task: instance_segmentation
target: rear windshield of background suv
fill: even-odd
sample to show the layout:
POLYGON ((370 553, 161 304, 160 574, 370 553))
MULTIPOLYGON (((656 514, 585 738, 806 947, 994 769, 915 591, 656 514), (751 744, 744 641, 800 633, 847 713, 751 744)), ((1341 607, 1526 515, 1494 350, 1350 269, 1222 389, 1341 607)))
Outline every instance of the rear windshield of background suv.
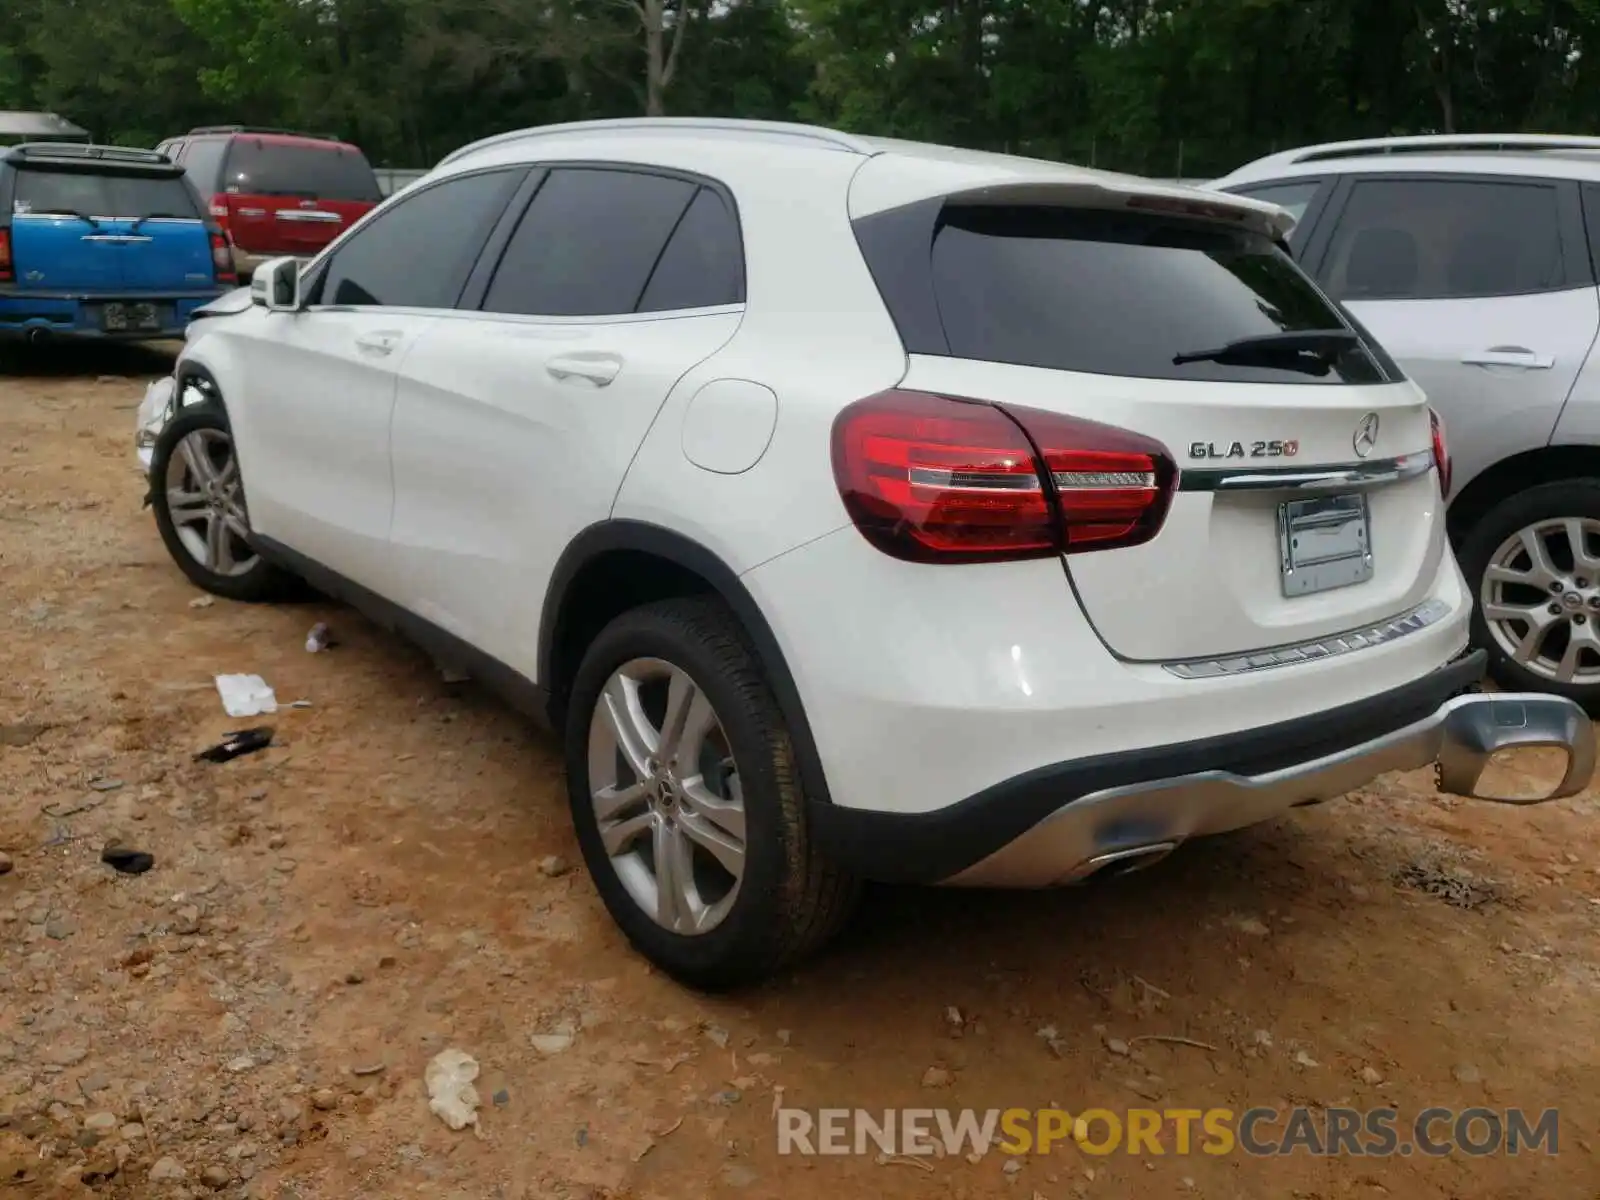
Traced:
POLYGON ((1207 223, 1059 206, 946 206, 933 242, 932 265, 935 293, 951 354, 963 358, 1126 377, 1245 382, 1376 384, 1387 380, 1372 358, 1358 346, 1329 353, 1310 365, 1326 364, 1326 374, 1263 363, 1173 360, 1264 335, 1350 327, 1288 256, 1263 235, 1207 223))
POLYGON ((23 169, 16 172, 12 211, 17 214, 72 214, 88 217, 139 217, 160 216, 201 219, 197 206, 181 177, 160 177, 23 169))
POLYGON ((328 144, 277 142, 239 137, 232 142, 223 168, 222 191, 248 195, 280 195, 329 200, 378 202, 382 197, 375 175, 365 158, 357 150, 328 144))

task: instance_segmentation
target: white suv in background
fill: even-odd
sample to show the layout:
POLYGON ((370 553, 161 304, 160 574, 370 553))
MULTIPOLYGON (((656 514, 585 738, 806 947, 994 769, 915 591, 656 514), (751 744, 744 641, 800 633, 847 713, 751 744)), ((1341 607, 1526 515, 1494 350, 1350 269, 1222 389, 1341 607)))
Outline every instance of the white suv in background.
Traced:
POLYGON ((1210 187, 1280 203, 1299 219, 1290 241, 1302 266, 1361 321, 1424 390, 1450 431, 1455 470, 1448 524, 1470 587, 1478 601, 1473 640, 1490 654, 1490 672, 1506 687, 1545 690, 1572 697, 1600 716, 1600 358, 1592 353, 1600 327, 1600 139, 1538 135, 1464 135, 1398 138, 1321 145, 1280 153, 1243 167, 1210 187))
POLYGON ((636 946, 683 981, 714 988, 759 979, 828 937, 863 880, 1045 887, 1154 862, 1189 837, 1243 826, 1347 791, 1386 771, 1438 762, 1444 788, 1475 795, 1489 753, 1506 744, 1566 747, 1559 797, 1586 786, 1595 764, 1592 726, 1560 697, 1471 695, 1484 655, 1465 651, 1470 601, 1443 534, 1443 437, 1418 389, 1323 297, 1277 244, 1287 219, 1270 205, 1029 160, 754 122, 658 120, 586 123, 509 133, 461 149, 302 269, 291 259, 264 264, 251 289, 196 325, 168 391, 195 399, 157 425, 150 476, 156 518, 171 555, 200 587, 241 600, 267 599, 297 576, 358 606, 553 725, 564 740, 572 819, 599 895, 636 946))

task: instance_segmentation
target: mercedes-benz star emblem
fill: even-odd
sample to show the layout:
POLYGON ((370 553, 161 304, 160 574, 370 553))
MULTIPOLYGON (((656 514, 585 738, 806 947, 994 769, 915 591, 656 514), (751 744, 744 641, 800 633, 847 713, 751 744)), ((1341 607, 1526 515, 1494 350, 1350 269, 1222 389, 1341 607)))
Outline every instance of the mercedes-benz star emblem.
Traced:
POLYGON ((1354 452, 1360 458, 1367 458, 1375 447, 1379 429, 1379 415, 1374 412, 1368 412, 1361 420, 1354 433, 1352 441, 1354 452))

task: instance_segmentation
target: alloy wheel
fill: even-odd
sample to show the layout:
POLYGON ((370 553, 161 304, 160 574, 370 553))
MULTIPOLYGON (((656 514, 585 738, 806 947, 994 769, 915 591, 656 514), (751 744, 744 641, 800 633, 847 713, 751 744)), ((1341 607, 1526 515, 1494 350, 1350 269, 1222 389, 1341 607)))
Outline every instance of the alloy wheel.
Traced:
POLYGON ((1537 522, 1506 538, 1490 557, 1481 586, 1480 601, 1490 635, 1505 654, 1533 674, 1552 682, 1579 686, 1600 684, 1600 553, 1600 521, 1567 516, 1537 522))
POLYGON ((589 789, 600 837, 613 869, 631 898, 664 929, 683 935, 705 934, 723 923, 738 897, 746 863, 746 822, 742 786, 725 731, 707 695, 684 670, 661 659, 641 658, 627 662, 611 674, 593 709, 588 740, 589 789))
POLYGON ((167 463, 165 484, 168 510, 175 533, 188 554, 206 570, 222 576, 243 576, 255 566, 259 558, 248 544, 249 528, 239 469, 231 438, 223 430, 204 428, 190 432, 177 444, 167 463))

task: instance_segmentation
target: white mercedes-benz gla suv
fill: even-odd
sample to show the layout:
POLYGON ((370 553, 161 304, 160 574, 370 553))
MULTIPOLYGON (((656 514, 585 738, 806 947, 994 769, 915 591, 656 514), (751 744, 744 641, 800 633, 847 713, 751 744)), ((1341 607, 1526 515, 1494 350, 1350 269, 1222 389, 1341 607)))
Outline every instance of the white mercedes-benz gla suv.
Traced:
POLYGON ((687 983, 723 988, 765 976, 829 936, 863 880, 1041 887, 1151 863, 1183 842, 1336 797, 1386 771, 1437 763, 1443 789, 1474 796, 1489 755, 1505 745, 1563 746, 1569 768, 1548 799, 1586 787, 1594 768, 1594 733, 1579 708, 1561 697, 1472 694, 1485 660, 1465 651, 1471 602, 1445 540, 1445 439, 1422 394, 1284 252, 1289 216, 1273 205, 1043 162, 756 122, 665 119, 586 123, 513 132, 462 148, 305 265, 277 259, 195 324, 176 368, 141 416, 158 527, 177 564, 202 588, 238 600, 270 599, 296 578, 350 602, 554 726, 564 741, 572 814, 589 871, 608 909, 640 951, 687 983))

